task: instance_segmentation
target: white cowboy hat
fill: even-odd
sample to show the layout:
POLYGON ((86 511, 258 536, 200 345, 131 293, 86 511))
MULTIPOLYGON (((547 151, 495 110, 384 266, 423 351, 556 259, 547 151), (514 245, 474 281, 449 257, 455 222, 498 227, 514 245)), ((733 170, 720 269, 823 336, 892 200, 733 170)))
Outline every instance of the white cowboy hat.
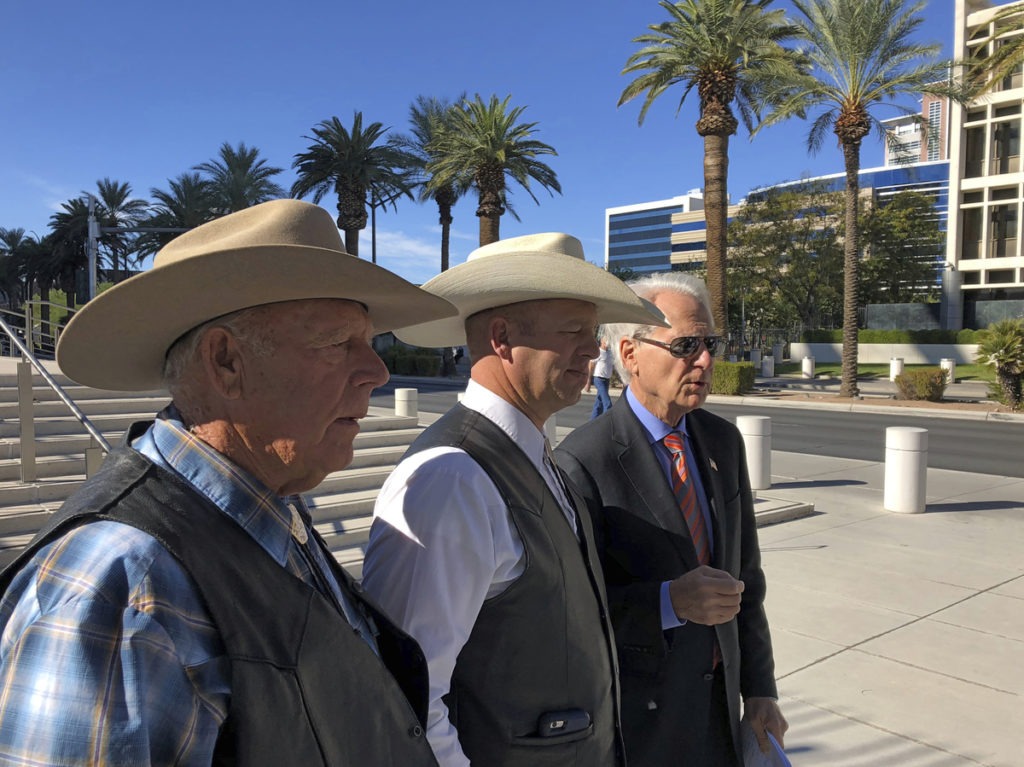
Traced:
POLYGON ((465 262, 446 271, 424 284, 423 288, 455 305, 459 315, 396 331, 396 336, 405 343, 426 347, 436 347, 466 344, 465 322, 468 317, 483 310, 527 301, 550 299, 574 299, 592 303, 597 307, 599 323, 626 322, 667 327, 662 314, 650 303, 642 300, 620 279, 585 260, 582 245, 577 238, 561 233, 542 233, 500 240, 472 251, 465 262))
POLYGON ((299 200, 281 199, 257 205, 207 223, 175 238, 156 255, 153 268, 103 292, 76 313, 60 336, 56 359, 63 373, 79 383, 105 389, 144 390, 161 388, 164 357, 175 341, 190 330, 210 320, 252 306, 300 299, 333 298, 352 300, 364 305, 378 332, 454 314, 453 306, 380 267, 346 253, 338 229, 327 210, 299 200))

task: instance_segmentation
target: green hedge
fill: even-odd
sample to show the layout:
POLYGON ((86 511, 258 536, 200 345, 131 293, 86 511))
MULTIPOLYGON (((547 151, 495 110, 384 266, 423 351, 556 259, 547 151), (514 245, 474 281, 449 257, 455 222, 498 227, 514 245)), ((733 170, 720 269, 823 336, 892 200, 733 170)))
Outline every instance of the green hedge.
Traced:
POLYGON ((741 362, 733 363, 722 360, 716 360, 712 380, 711 393, 725 395, 738 395, 753 390, 755 382, 755 366, 749 362, 741 362))
POLYGON ((919 368, 917 369, 907 370, 896 376, 895 382, 898 390, 897 398, 904 400, 923 400, 938 402, 942 400, 947 383, 946 372, 939 368, 919 368))
MULTIPOLYGON (((937 329, 919 330, 892 330, 862 329, 858 332, 858 342, 864 344, 970 344, 979 343, 978 335, 981 331, 966 329, 957 331, 937 329)), ((842 330, 804 330, 801 335, 801 341, 805 343, 842 343, 842 330)))
POLYGON ((417 349, 396 345, 383 350, 380 354, 390 373, 397 375, 434 377, 440 373, 441 357, 436 351, 417 349))

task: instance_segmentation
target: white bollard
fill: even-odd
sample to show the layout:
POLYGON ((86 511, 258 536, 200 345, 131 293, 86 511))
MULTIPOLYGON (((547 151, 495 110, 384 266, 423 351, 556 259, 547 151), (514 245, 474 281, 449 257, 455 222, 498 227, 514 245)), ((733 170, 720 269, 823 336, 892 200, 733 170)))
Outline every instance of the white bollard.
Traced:
POLYGON ((775 359, 773 356, 767 356, 763 358, 761 365, 761 375, 764 377, 774 377, 775 359))
POLYGON ((729 354, 731 355, 728 355, 728 362, 733 363, 737 362, 737 355, 733 354, 729 354))
POLYGON ((956 381, 956 363, 955 359, 949 358, 942 358, 940 361, 940 367, 946 374, 946 384, 954 384, 956 381))
POLYGON ((784 348, 785 344, 780 342, 773 344, 772 351, 772 355, 775 359, 781 363, 784 359, 784 348))
POLYGON ((904 369, 904 359, 900 357, 892 357, 890 360, 890 368, 889 379, 891 382, 895 382, 897 376, 903 373, 904 369))
POLYGON ((760 367, 761 357, 761 353, 759 349, 751 349, 749 353, 749 360, 754 366, 756 371, 760 367))
POLYGON ((926 429, 914 427, 887 427, 886 434, 885 471, 883 505, 886 510, 903 513, 919 513, 925 511, 928 441, 928 433, 926 429))
POLYGON ((805 356, 802 361, 802 377, 804 378, 813 379, 815 374, 814 372, 815 368, 815 358, 812 356, 805 356))
POLYGON ((743 438, 751 489, 769 489, 771 485, 771 418, 766 416, 737 416, 736 424, 743 438))
POLYGON ((396 388, 394 393, 395 409, 396 416, 403 416, 418 417, 418 390, 415 388, 396 388))

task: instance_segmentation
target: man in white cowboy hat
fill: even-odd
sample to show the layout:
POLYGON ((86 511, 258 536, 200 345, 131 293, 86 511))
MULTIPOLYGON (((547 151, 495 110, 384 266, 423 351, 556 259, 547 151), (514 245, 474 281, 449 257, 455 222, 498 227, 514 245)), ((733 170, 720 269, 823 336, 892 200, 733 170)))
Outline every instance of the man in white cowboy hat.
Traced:
POLYGON ((243 765, 435 765, 425 733, 427 694, 426 666, 417 644, 387 620, 335 562, 313 528, 309 512, 298 495, 348 463, 373 388, 387 381, 387 371, 370 345, 373 332, 453 314, 452 306, 374 265, 347 255, 330 215, 314 204, 279 199, 210 222, 172 241, 157 255, 153 269, 107 291, 84 307, 70 322, 58 345, 57 361, 68 376, 86 385, 127 390, 168 388, 174 402, 151 423, 137 424, 99 470, 62 508, 0 579, 0 759, 4 764, 243 765))
POLYGON ((543 428, 550 415, 578 401, 598 345, 594 334, 600 321, 660 322, 619 279, 585 261, 579 240, 564 234, 541 234, 503 240, 473 251, 466 262, 429 281, 423 288, 454 303, 460 314, 398 333, 400 339, 421 346, 468 345, 472 375, 463 402, 426 430, 413 445, 379 494, 364 569, 364 587, 423 646, 430 672, 430 701, 427 735, 442 767, 535 765, 605 767, 622 764, 615 653, 590 521, 553 463, 543 428))

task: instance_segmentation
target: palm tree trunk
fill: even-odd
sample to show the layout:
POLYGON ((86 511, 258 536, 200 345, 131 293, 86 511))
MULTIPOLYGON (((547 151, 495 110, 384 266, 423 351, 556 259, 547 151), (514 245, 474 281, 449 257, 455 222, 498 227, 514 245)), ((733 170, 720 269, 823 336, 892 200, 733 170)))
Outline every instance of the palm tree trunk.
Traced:
POLYGON ((445 272, 449 267, 450 243, 450 232, 453 221, 451 210, 452 205, 438 202, 439 214, 439 222, 441 226, 441 254, 440 271, 445 272))
POLYGON ((842 142, 846 179, 845 202, 844 277, 842 365, 840 396, 854 398, 860 393, 857 384, 858 352, 859 241, 857 214, 859 205, 859 158, 860 140, 854 142, 842 142))
POLYGON ((346 250, 349 254, 357 258, 359 254, 359 229, 345 229, 344 234, 346 250))
POLYGON ((706 260, 707 286, 710 294, 713 319, 718 332, 728 332, 727 293, 726 278, 728 201, 727 188, 728 156, 728 135, 709 135, 704 135, 704 199, 706 226, 706 260))
POLYGON ((479 245, 481 246, 497 242, 500 238, 500 213, 482 214, 478 213, 479 221, 479 245))

